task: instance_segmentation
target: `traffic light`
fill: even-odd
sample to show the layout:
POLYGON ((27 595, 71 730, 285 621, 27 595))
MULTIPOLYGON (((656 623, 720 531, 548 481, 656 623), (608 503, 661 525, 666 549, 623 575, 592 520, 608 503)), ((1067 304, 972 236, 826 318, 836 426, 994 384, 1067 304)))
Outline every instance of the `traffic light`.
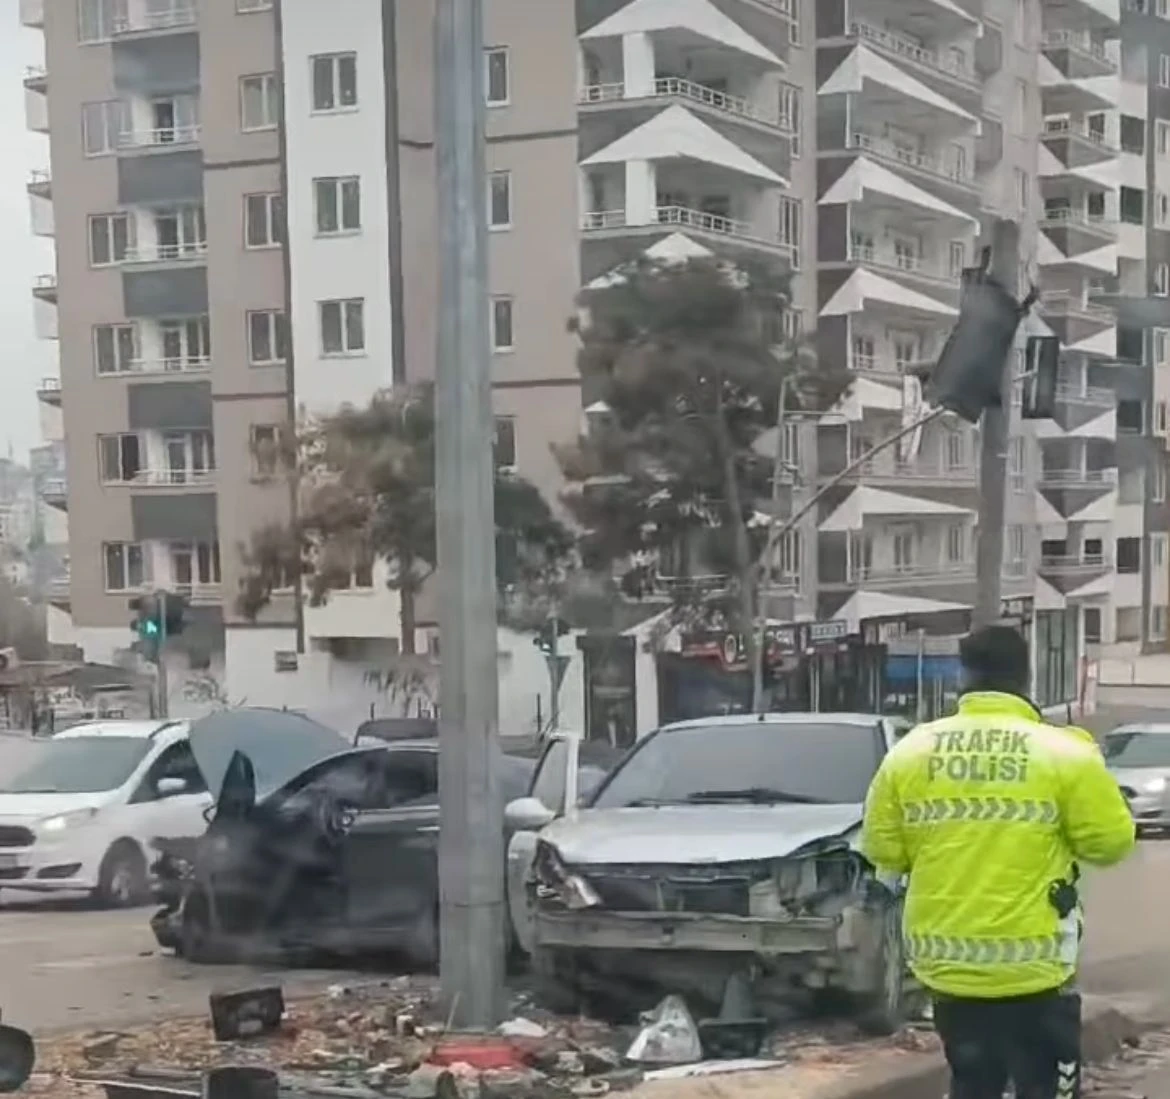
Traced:
POLYGON ((1012 345, 1020 321, 1035 299, 1034 290, 1020 303, 988 273, 991 250, 984 248, 979 265, 963 271, 959 318, 926 382, 925 395, 930 404, 946 408, 971 423, 976 423, 985 409, 1001 405, 1004 364, 1012 345))
POLYGON ((1021 418, 1026 419, 1054 419, 1060 359, 1059 339, 1054 336, 1032 336, 1027 339, 1025 362, 1025 373, 1022 385, 1021 418))
POLYGON ((571 629, 570 625, 562 619, 556 618, 547 619, 537 633, 533 643, 547 656, 552 655, 557 648, 556 640, 570 633, 571 629))
POLYGON ((131 623, 131 629, 136 634, 143 655, 151 662, 157 662, 165 641, 182 633, 185 627, 185 619, 188 603, 186 597, 166 592, 157 592, 138 597, 130 601, 130 607, 135 616, 131 623))

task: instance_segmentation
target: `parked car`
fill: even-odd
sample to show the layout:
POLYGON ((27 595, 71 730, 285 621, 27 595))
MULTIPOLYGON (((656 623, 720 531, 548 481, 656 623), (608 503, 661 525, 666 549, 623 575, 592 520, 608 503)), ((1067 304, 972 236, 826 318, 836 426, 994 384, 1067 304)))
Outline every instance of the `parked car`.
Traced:
MULTIPOLYGON (((432 966, 438 955, 438 740, 362 736, 358 746, 296 715, 272 714, 266 721, 281 725, 280 735, 255 735, 255 724, 225 713, 216 723, 198 722, 192 728, 190 743, 217 802, 205 836, 195 842, 159 841, 159 909, 151 923, 159 944, 195 961, 212 961, 275 955, 291 961, 322 953, 351 956, 394 951, 407 955, 416 965, 432 966)), ((501 828, 505 804, 533 789, 534 761, 500 755, 501 828)))
POLYGON ((880 761, 907 725, 868 714, 750 714, 685 722, 658 729, 639 742, 581 805, 565 794, 576 766, 574 741, 565 743, 562 761, 568 784, 533 784, 538 793, 509 805, 509 888, 518 938, 529 952, 541 997, 554 1009, 573 1010, 586 1000, 606 1013, 611 1006, 636 1007, 668 991, 684 992, 718 1006, 729 977, 749 971, 758 994, 790 999, 794 990, 843 993, 863 1024, 875 1032, 890 1032, 904 1021, 910 986, 901 944, 901 881, 881 881, 856 848, 866 792, 880 761))
POLYGON ((29 742, 29 758, 14 776, 0 783, 0 886, 40 893, 88 893, 106 906, 127 906, 149 901, 148 846, 154 836, 198 836, 205 828, 203 813, 212 802, 188 743, 188 723, 180 721, 102 721, 75 725, 54 735, 29 742))
POLYGON ((1134 816, 1139 836, 1170 830, 1170 723, 1164 724, 1137 724, 1121 726, 1105 736, 1102 748, 1108 767, 1118 782, 1134 816))

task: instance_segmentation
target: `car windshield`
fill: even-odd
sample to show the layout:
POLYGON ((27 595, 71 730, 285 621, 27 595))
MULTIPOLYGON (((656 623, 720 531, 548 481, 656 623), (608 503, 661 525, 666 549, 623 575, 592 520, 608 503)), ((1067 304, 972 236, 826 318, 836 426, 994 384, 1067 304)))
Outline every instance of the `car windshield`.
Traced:
POLYGON ((1103 750, 1106 759, 1110 764, 1121 767, 1170 767, 1170 731, 1163 733, 1155 733, 1135 731, 1115 731, 1105 738, 1103 750))
POLYGON ((876 726, 839 722, 764 722, 706 725, 661 731, 645 739, 603 786, 593 801, 594 808, 746 801, 756 803, 809 802, 833 804, 862 803, 881 756, 876 726))
POLYGON ((101 736, 51 739, 38 743, 32 761, 13 777, 0 784, 0 793, 93 793, 116 789, 128 780, 151 746, 149 738, 101 736))

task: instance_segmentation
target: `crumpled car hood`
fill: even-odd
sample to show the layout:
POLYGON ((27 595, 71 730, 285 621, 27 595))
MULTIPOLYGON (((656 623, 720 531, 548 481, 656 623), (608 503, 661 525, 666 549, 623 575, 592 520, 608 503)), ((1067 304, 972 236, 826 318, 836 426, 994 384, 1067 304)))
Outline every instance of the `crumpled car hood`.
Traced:
POLYGON ((541 839, 554 846, 568 865, 660 864, 689 864, 720 863, 785 857, 817 841, 839 837, 851 843, 862 820, 863 805, 765 805, 721 804, 715 805, 583 810, 576 816, 554 822, 541 832, 541 839))
POLYGON ((254 768, 256 794, 261 797, 281 787, 318 762, 352 749, 352 745, 337 732, 295 712, 257 708, 241 708, 218 712, 193 722, 188 730, 191 748, 213 798, 218 802, 229 763, 237 751, 246 756, 254 768))

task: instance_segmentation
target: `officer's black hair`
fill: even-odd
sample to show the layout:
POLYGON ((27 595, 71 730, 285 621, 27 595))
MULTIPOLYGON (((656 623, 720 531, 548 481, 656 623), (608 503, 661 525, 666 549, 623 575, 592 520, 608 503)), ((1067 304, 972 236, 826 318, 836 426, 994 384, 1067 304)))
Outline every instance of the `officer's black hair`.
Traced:
POLYGON ((960 640, 959 651, 960 661, 966 675, 966 690, 1000 691, 1026 697, 1030 681, 1030 665, 1028 645, 1018 629, 1006 625, 991 625, 974 631, 960 640))

